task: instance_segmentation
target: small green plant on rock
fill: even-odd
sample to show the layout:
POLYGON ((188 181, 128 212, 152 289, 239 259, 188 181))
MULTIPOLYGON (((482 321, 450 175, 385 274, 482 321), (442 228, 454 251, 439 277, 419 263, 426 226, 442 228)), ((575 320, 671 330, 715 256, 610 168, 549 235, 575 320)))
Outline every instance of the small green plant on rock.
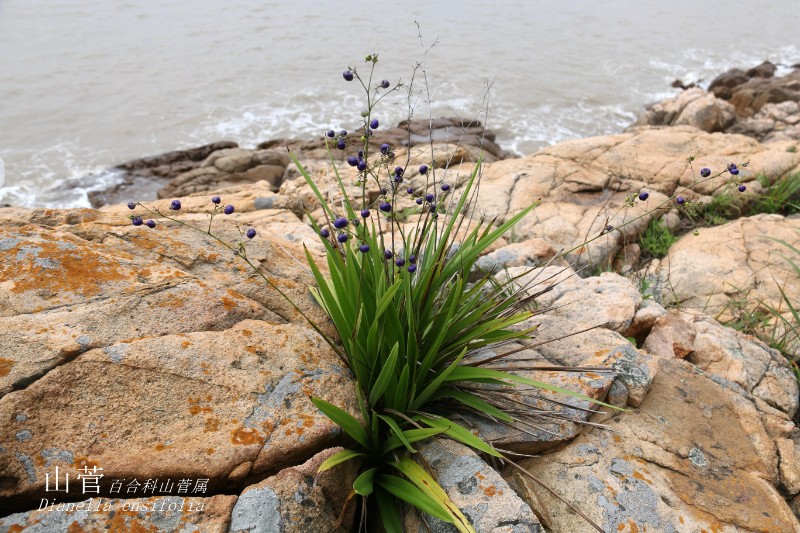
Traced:
POLYGON ((787 216, 795 213, 800 212, 800 172, 792 175, 788 175, 782 178, 770 185, 766 177, 762 174, 757 177, 762 186, 767 191, 763 194, 757 195, 753 198, 752 203, 746 210, 748 216, 762 213, 771 214, 781 214, 787 216))
POLYGON ((655 258, 661 258, 667 255, 669 248, 676 242, 678 238, 672 234, 661 219, 653 219, 648 225, 645 231, 639 239, 639 243, 643 253, 655 258))

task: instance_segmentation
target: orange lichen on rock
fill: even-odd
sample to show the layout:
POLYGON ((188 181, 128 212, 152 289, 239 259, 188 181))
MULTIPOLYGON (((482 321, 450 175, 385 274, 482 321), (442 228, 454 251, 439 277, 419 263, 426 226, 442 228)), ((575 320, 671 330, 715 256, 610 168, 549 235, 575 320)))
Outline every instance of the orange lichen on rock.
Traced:
MULTIPOLYGON (((190 405, 189 410, 190 414, 195 415, 202 413, 208 413, 213 412, 213 408, 209 407, 204 407, 199 405, 201 400, 200 398, 195 398, 189 397, 188 401, 190 405)), ((210 396, 208 396, 206 401, 210 401, 210 396)))
POLYGON ((132 273, 124 268, 119 261, 121 253, 117 253, 113 258, 97 250, 97 246, 66 235, 57 237, 37 228, 38 239, 21 239, 13 246, 4 249, 0 254, 0 282, 11 281, 13 285, 10 292, 19 294, 30 290, 42 292, 49 292, 55 295, 67 292, 81 295, 86 298, 100 294, 106 285, 113 283, 123 283, 132 279, 132 273))
POLYGON ((96 467, 99 471, 100 465, 97 461, 89 459, 87 456, 81 456, 74 459, 73 466, 80 471, 83 471, 84 469, 91 470, 96 467))
POLYGON ((239 427, 231 432, 231 443, 238 445, 255 445, 253 444, 263 445, 265 441, 264 437, 257 429, 249 427, 239 427))
POLYGON ((16 363, 16 362, 10 359, 4 358, 0 358, 0 377, 6 376, 10 373, 11 369, 16 363))
POLYGON ((205 420, 205 425, 204 432, 215 432, 219 430, 220 420, 216 418, 210 417, 205 420))

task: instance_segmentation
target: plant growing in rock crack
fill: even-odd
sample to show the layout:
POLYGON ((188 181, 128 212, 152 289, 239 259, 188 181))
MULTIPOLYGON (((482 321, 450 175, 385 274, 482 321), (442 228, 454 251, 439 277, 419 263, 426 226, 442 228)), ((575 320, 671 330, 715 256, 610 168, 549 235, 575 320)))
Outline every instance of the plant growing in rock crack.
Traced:
MULTIPOLYGON (((412 170, 397 163, 391 146, 383 145, 371 155, 369 139, 381 123, 372 113, 392 85, 386 80, 373 84, 377 54, 366 56, 370 76, 363 78, 354 67, 342 73, 344 81, 360 83, 368 102, 358 132, 327 132, 328 149, 353 150, 346 162, 357 170, 361 195, 351 198, 332 155, 331 162, 339 192, 337 200, 329 202, 294 154, 293 160, 322 207, 318 220, 308 216, 326 248, 327 275, 307 250, 306 259, 317 284, 311 291, 338 331, 338 343, 321 329, 247 257, 246 241, 257 236, 255 230, 239 227, 240 241, 230 244, 212 233, 213 218, 234 213, 234 207, 213 196, 208 227, 195 227, 169 214, 132 202, 130 208, 142 207, 154 215, 206 233, 247 263, 263 280, 282 295, 326 341, 355 377, 360 419, 321 398, 311 398, 315 406, 343 429, 353 442, 349 448, 325 460, 322 470, 357 458, 361 464, 348 503, 360 496, 360 530, 403 531, 400 500, 467 533, 475 529, 439 484, 417 451, 417 442, 449 437, 537 479, 468 427, 467 416, 503 423, 522 431, 553 413, 515 400, 510 393, 519 392, 547 406, 563 405, 562 401, 538 392, 547 391, 610 407, 587 396, 526 377, 525 371, 605 371, 609 369, 533 366, 526 360, 511 357, 522 349, 505 346, 514 341, 524 341, 536 328, 519 325, 545 309, 533 309, 533 301, 552 286, 532 294, 519 284, 520 277, 486 275, 469 282, 477 258, 535 207, 535 203, 502 221, 474 219, 481 161, 455 195, 451 184, 440 180, 433 161, 412 170), (405 175, 415 172, 426 180, 418 190, 404 185, 405 175), (375 185, 381 193, 371 202, 367 186, 375 185)), ((155 227, 157 221, 132 214, 133 225, 155 227)), ((174 213, 182 209, 179 199, 169 206, 174 213)), ((712 178, 704 168, 698 183, 712 178)), ((649 194, 642 190, 637 200, 646 202, 649 194)), ((604 233, 586 241, 584 245, 615 229, 609 226, 604 233)), ((678 193, 669 200, 683 206, 678 193)), ((602 529, 577 510, 598 532, 602 529)), ((734 164, 722 172, 739 173, 734 164)))

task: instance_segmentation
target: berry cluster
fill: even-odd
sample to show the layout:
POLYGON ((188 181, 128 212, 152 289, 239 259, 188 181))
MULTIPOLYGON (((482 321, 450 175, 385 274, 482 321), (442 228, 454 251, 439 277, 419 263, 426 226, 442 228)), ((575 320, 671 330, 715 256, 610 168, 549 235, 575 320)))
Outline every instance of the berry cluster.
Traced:
MULTIPOLYGON (((740 171, 735 163, 729 163, 724 171, 719 174, 727 172, 736 177, 740 171)), ((676 204, 680 207, 687 205, 687 200, 683 195, 679 194, 674 197, 676 204)), ((709 179, 712 173, 711 169, 705 167, 700 169, 700 176, 704 179, 709 179)), ((648 200, 649 196, 649 191, 641 191, 638 195, 638 199, 643 202, 648 200)), ((747 188, 744 184, 737 181, 733 183, 736 185, 739 192, 745 192, 747 188)), ((630 206, 634 204, 630 198, 625 203, 630 206)), ((691 188, 691 186, 684 188, 684 190, 691 188)))
MULTIPOLYGON (((232 204, 221 205, 222 202, 220 196, 214 196, 210 199, 213 206, 213 210, 209 212, 210 218, 208 233, 210 234, 211 222, 217 214, 222 213, 226 215, 234 214, 235 208, 232 204)), ((131 215, 131 219, 132 225, 137 226, 144 225, 151 229, 157 227, 157 223, 154 219, 149 219, 145 222, 141 215, 131 215)), ((170 216, 163 214, 158 208, 150 209, 139 203, 131 201, 126 206, 131 210, 135 210, 137 206, 141 206, 149 212, 157 215, 160 217, 179 222, 170 216)), ((182 205, 180 200, 176 199, 171 201, 169 206, 169 210, 176 213, 181 210, 182 205)), ((249 228, 242 234, 249 239, 253 239, 257 233, 255 229, 249 228)))

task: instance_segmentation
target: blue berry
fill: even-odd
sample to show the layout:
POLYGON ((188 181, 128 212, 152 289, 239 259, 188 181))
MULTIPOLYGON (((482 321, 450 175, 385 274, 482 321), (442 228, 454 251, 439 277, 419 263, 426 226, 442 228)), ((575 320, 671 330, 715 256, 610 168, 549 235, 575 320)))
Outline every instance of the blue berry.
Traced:
POLYGON ((441 186, 441 190, 443 191, 447 191, 452 187, 448 184, 442 184, 441 186))
POLYGON ((360 211, 361 217, 366 218, 370 217, 371 213, 369 209, 364 209, 360 211))
POLYGON ((357 169, 361 172, 365 171, 367 167, 367 163, 362 159, 357 162, 357 169))
POLYGON ((219 196, 215 196, 211 198, 212 203, 217 204, 221 203, 221 199, 219 196))
POLYGON ((340 136, 342 137, 346 137, 348 134, 347 130, 342 129, 339 133, 340 136))
POLYGON ((398 258, 395 262, 396 266, 401 267, 405 265, 405 260, 402 258, 398 258))
POLYGON ((132 220, 132 224, 135 226, 141 226, 143 223, 143 221, 141 217, 139 216, 135 216, 130 220, 132 220))
POLYGON ((677 196, 676 201, 677 204, 681 206, 683 206, 684 205, 686 201, 684 197, 682 196, 677 196))
POLYGON ((734 167, 734 168, 729 169, 730 174, 733 175, 738 175, 739 173, 739 169, 734 167))
POLYGON ((370 128, 374 130, 374 129, 378 129, 379 125, 379 121, 377 119, 373 119, 370 123, 370 128))
POLYGON ((370 251, 370 249, 369 245, 365 244, 363 244, 359 246, 359 250, 363 253, 366 253, 370 251))
POLYGON ((413 273, 415 272, 417 268, 416 265, 412 264, 410 265, 409 265, 407 269, 409 273, 413 273))
POLYGON ((385 89, 389 87, 390 86, 390 82, 387 80, 385 79, 381 81, 380 86, 381 88, 385 89))
POLYGON ((251 228, 247 230, 246 234, 247 238, 252 239, 256 236, 256 230, 252 228, 251 228))
POLYGON ((347 219, 343 217, 338 217, 340 218, 335 219, 333 223, 334 227, 338 229, 342 229, 346 227, 347 227, 348 223, 347 219))
POLYGON ((700 171, 700 175, 704 178, 706 178, 710 176, 711 174, 711 170, 708 168, 702 168, 700 171))
POLYGON ((408 259, 410 263, 415 264, 417 260, 416 256, 414 255, 410 255, 408 259))
POLYGON ((339 235, 338 233, 337 240, 341 243, 345 243, 349 239, 349 235, 346 233, 340 233, 339 235))
POLYGON ((428 202, 433 202, 434 200, 434 195, 430 193, 428 193, 427 195, 426 193, 425 200, 428 202))
POLYGON ((408 187, 407 189, 407 193, 409 194, 413 194, 414 193, 414 189, 412 187, 408 187))
POLYGON ((173 200, 170 205, 170 209, 176 211, 181 209, 181 202, 178 200, 173 200))
POLYGON ((336 147, 340 150, 344 150, 346 147, 346 142, 343 140, 339 140, 337 143, 336 147))
POLYGON ((363 150, 359 150, 357 154, 358 158, 363 158, 364 155, 363 150))
POLYGON ((156 223, 154 220, 150 219, 145 222, 145 225, 152 229, 153 228, 155 228, 157 224, 156 223))
POLYGON ((386 259, 390 259, 393 257, 393 253, 391 250, 387 249, 384 252, 384 256, 386 259))
POLYGON ((352 81, 354 78, 353 72, 349 70, 345 71, 342 73, 344 80, 348 81, 352 81))
POLYGON ((359 162, 358 158, 354 156, 351 156, 347 158, 348 165, 352 167, 357 166, 358 162, 359 162))
POLYGON ((133 202, 129 202, 127 205, 127 206, 130 210, 134 210, 136 208, 136 204, 133 202))
POLYGON ((427 174, 428 170, 428 166, 424 164, 419 167, 419 174, 423 175, 427 174))
POLYGON ((746 186, 744 184, 740 184, 738 187, 739 192, 745 192, 746 190, 746 186))
POLYGON ((422 205, 423 201, 422 198, 418 198, 414 201, 418 204, 416 205, 422 205))
POLYGON ((326 238, 328 238, 330 235, 330 231, 326 228, 322 228, 319 233, 321 237, 326 238))
POLYGON ((728 170, 736 169, 737 167, 738 166, 734 163, 729 163, 727 166, 728 170))
POLYGON ((389 191, 385 188, 382 188, 380 192, 381 192, 382 195, 386 195, 388 192, 389 191))
POLYGON ((334 130, 330 130, 325 134, 330 138, 331 138, 335 137, 335 133, 334 130))
POLYGON ((649 197, 649 193, 646 191, 642 191, 638 196, 639 200, 644 201, 646 201, 649 197))
POLYGON ((395 175, 399 177, 403 175, 404 171, 405 170, 401 167, 399 166, 394 169, 394 171, 395 175))
POLYGON ((385 155, 389 153, 390 149, 390 145, 385 143, 381 145, 380 150, 381 154, 383 154, 385 155))
POLYGON ((435 203, 431 203, 429 207, 429 209, 431 213, 435 213, 437 207, 435 203))
POLYGON ((387 212, 391 212, 392 208, 391 204, 387 202, 384 202, 379 205, 379 209, 382 211, 387 212))
POLYGON ((224 209, 224 213, 227 215, 229 215, 233 213, 235 209, 233 205, 229 204, 227 205, 226 205, 224 209))

